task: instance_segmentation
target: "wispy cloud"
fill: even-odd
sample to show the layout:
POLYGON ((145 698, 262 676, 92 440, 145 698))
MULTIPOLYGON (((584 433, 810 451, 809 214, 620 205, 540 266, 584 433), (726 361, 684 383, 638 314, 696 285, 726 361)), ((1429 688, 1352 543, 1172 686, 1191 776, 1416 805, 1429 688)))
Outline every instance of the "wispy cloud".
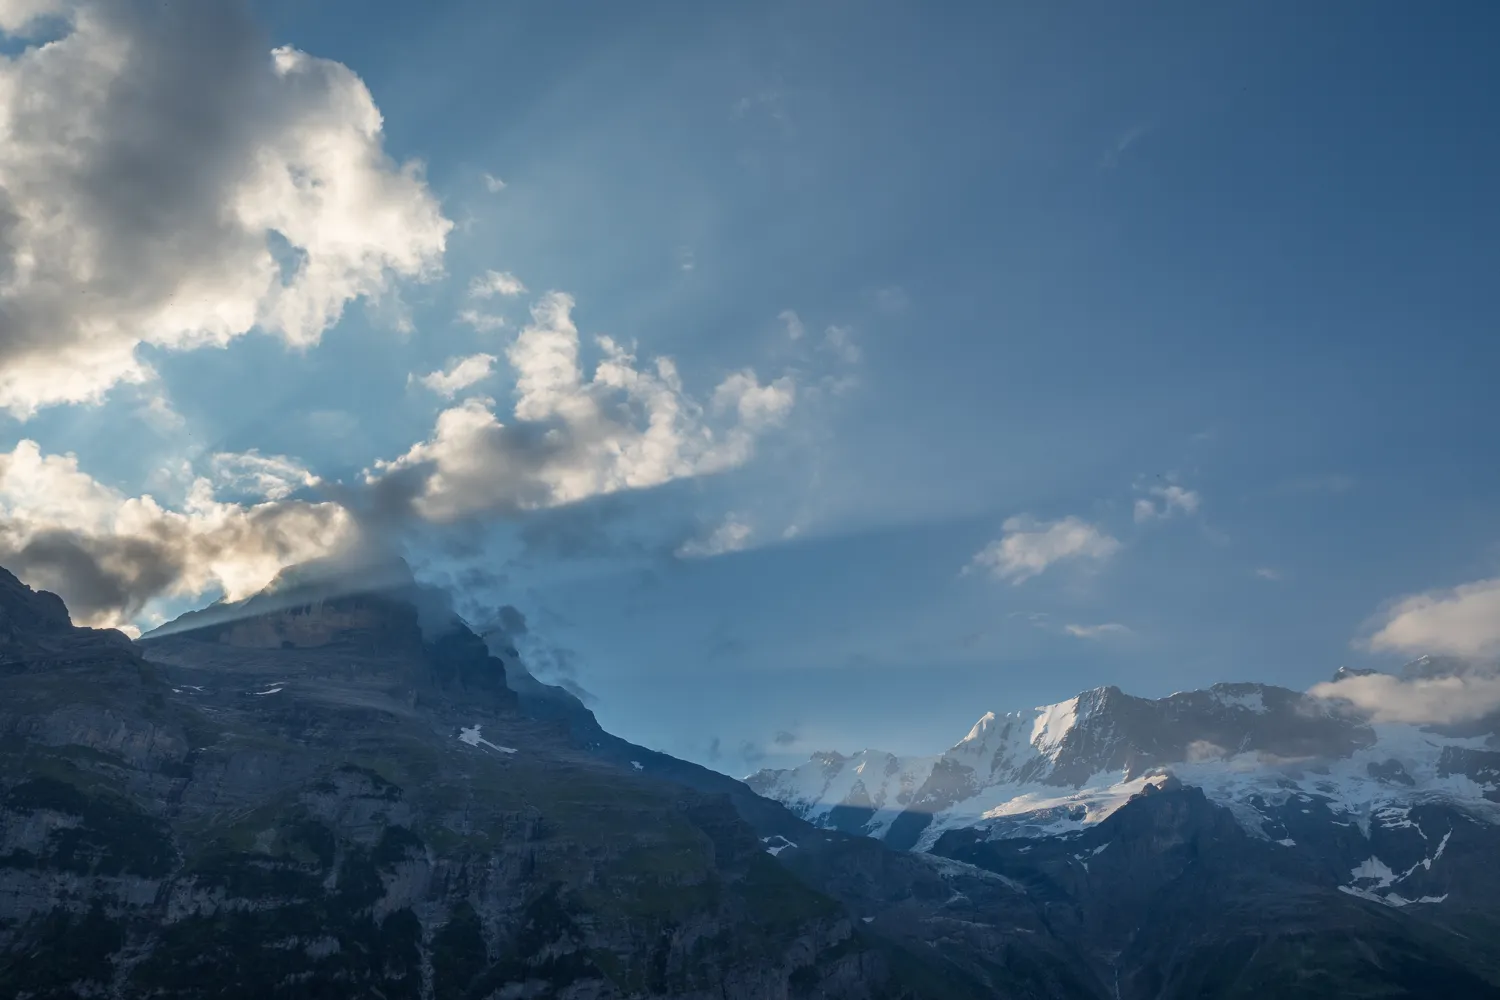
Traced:
POLYGON ((704 538, 691 540, 680 546, 676 551, 678 558, 706 558, 743 550, 748 544, 754 528, 736 514, 731 513, 710 533, 704 538))
POLYGON ((527 288, 513 273, 490 270, 473 279, 469 287, 469 297, 477 299, 488 299, 495 296, 514 297, 523 294, 527 288))
POLYGON ((415 379, 420 384, 438 394, 451 399, 463 390, 490 378, 497 358, 493 355, 481 353, 462 358, 452 359, 446 367, 415 379))
POLYGON ((507 320, 503 317, 473 309, 463 309, 458 315, 458 321, 467 325, 479 332, 492 332, 508 325, 507 320))
POLYGON ((497 193, 503 190, 507 187, 506 182, 497 176, 487 172, 482 175, 483 182, 487 190, 491 193, 497 193))
POLYGON ((898 285, 893 285, 877 289, 874 295, 876 307, 881 311, 887 313, 897 313, 905 310, 910 305, 910 298, 905 289, 898 285))
POLYGON ((856 364, 861 360, 862 352, 859 346, 855 341, 852 328, 847 326, 831 325, 825 331, 823 347, 847 364, 856 364))
POLYGON ((795 311, 788 309, 778 314, 778 318, 783 324, 789 340, 796 341, 800 340, 805 335, 805 328, 803 322, 795 311))
POLYGON ((256 448, 240 453, 222 452, 212 455, 210 462, 217 491, 242 494, 265 500, 279 500, 289 496, 298 489, 317 485, 321 480, 301 463, 284 455, 262 455, 256 448))
POLYGON ((1106 169, 1112 169, 1117 166, 1128 150, 1149 133, 1150 129, 1148 125, 1140 124, 1131 127, 1122 132, 1101 159, 1101 168, 1106 169))
POLYGON ((1272 487, 1270 492, 1275 495, 1336 494, 1346 492, 1354 488, 1356 482, 1353 477, 1337 473, 1298 477, 1284 481, 1272 487))
POLYGON ((1075 637, 1092 640, 1100 640, 1115 637, 1122 637, 1132 634, 1132 630, 1126 626, 1119 623, 1110 622, 1092 625, 1068 624, 1064 626, 1064 630, 1075 637))
POLYGON ((1040 574, 1059 562, 1072 560, 1103 561, 1119 551, 1120 543, 1098 526, 1070 516, 1054 521, 1041 521, 1024 514, 1007 519, 1003 525, 1004 537, 988 544, 972 558, 969 568, 988 571, 997 577, 1019 584, 1040 574))
POLYGON ((1147 496, 1137 499, 1134 505, 1134 519, 1138 524, 1157 519, 1167 519, 1180 512, 1189 516, 1197 512, 1201 502, 1200 494, 1173 483, 1151 486, 1146 490, 1147 496))
POLYGON ((1283 574, 1279 571, 1273 568, 1267 567, 1261 567, 1254 570, 1254 575, 1260 579, 1275 582, 1283 579, 1283 574))

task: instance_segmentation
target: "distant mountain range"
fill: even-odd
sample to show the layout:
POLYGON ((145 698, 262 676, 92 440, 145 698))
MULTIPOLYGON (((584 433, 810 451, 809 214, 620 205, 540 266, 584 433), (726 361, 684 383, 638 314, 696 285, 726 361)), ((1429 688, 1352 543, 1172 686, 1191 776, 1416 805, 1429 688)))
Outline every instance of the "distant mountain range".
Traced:
POLYGON ((1500 826, 1495 826, 1499 754, 1492 719, 1459 731, 1370 725, 1303 694, 1259 685, 1226 685, 1149 702, 1106 687, 1040 710, 985 718, 949 752, 929 758, 824 754, 793 771, 759 773, 748 784, 611 736, 570 692, 536 681, 500 632, 481 639, 399 561, 303 566, 250 600, 197 611, 133 643, 117 632, 73 627, 62 602, 0 571, 0 996, 22 1000, 317 1000, 358 996, 394 1000, 1001 1000, 1202 1000, 1206 998, 1500 998, 1500 826))
MULTIPOLYGON (((1453 896, 1481 892, 1463 861, 1449 853, 1453 831, 1471 826, 1488 838, 1500 822, 1500 732, 1493 717, 1460 728, 1370 723, 1324 699, 1269 685, 1239 682, 1148 701, 1105 686, 1057 704, 1001 715, 986 713, 963 739, 941 755, 905 758, 871 749, 852 755, 822 752, 794 769, 761 771, 746 779, 750 787, 821 827, 874 837, 895 848, 932 851, 955 831, 987 841, 1074 836, 1100 823, 1148 787, 1165 780, 1202 789, 1208 801, 1227 810, 1244 833, 1342 872, 1341 891, 1394 906, 1441 904, 1453 896)), ((1429 678, 1467 669, 1467 664, 1423 658, 1406 666, 1402 676, 1429 678)))

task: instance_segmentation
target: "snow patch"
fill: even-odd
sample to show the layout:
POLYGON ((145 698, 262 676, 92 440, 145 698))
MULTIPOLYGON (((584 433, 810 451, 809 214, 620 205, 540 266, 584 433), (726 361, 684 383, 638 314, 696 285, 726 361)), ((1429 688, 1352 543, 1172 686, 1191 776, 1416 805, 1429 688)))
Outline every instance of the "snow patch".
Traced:
POLYGON ((1214 689, 1212 693, 1217 701, 1225 707, 1238 708, 1258 714, 1265 714, 1268 710, 1261 691, 1241 693, 1229 692, 1224 690, 1214 689))
POLYGON ((458 739, 465 744, 476 747, 484 746, 499 752, 510 754, 514 754, 518 752, 515 748, 500 746, 482 738, 480 725, 477 724, 471 727, 461 729, 458 739))
POLYGON ((270 686, 267 690, 252 692, 257 696, 264 696, 277 694, 284 690, 285 685, 280 683, 270 686))
POLYGON ((789 848, 796 848, 798 845, 784 837, 780 835, 773 835, 762 839, 762 843, 768 846, 765 847, 766 852, 774 857, 778 855, 783 851, 789 848))
POLYGON ((641 771, 644 769, 644 765, 640 761, 631 760, 630 763, 633 769, 637 771, 641 771))

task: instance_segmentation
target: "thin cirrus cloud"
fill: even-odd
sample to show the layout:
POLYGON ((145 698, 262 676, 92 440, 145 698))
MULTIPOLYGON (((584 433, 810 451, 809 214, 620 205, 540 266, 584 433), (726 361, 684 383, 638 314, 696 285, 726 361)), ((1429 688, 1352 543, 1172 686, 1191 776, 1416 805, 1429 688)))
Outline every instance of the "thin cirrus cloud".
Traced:
POLYGON ((459 393, 489 378, 493 373, 497 358, 493 355, 481 353, 452 360, 442 369, 414 378, 415 382, 440 395, 450 399, 459 393))
POLYGON ((417 163, 394 164, 384 152, 381 116, 362 80, 344 65, 285 47, 266 52, 240 4, 123 4, 93 0, 35 0, 1 7, 6 29, 15 33, 41 17, 62 36, 0 61, 0 116, 7 133, 0 150, 0 190, 6 193, 5 257, 13 265, 0 270, 0 407, 23 419, 50 405, 99 401, 117 384, 150 382, 156 375, 138 351, 144 346, 173 350, 221 346, 257 328, 300 348, 315 344, 352 300, 387 296, 394 280, 437 277, 452 222, 445 218, 417 163))
POLYGON ((1018 585, 1044 572, 1060 562, 1077 561, 1098 563, 1108 559, 1120 549, 1120 542, 1098 526, 1071 515, 1054 521, 1041 521, 1024 514, 1009 518, 1002 525, 1003 535, 976 553, 969 565, 969 570, 986 571, 997 577, 1018 585))

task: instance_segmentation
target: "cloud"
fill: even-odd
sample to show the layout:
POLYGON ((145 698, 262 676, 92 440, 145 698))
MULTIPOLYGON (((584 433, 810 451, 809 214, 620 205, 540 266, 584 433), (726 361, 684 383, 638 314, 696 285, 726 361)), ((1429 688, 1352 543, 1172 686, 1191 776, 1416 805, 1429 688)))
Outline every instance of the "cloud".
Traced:
POLYGON ((518 375, 512 423, 501 423, 493 399, 470 399, 439 414, 432 435, 392 461, 381 461, 365 472, 368 485, 385 484, 392 495, 402 494, 420 516, 440 524, 479 514, 545 508, 630 489, 641 489, 739 467, 751 458, 758 435, 783 422, 795 401, 795 384, 787 377, 763 386, 752 371, 736 372, 716 389, 709 412, 687 395, 671 359, 658 358, 650 368, 638 367, 635 357, 608 337, 596 338, 604 357, 586 380, 579 362, 579 334, 572 317, 573 299, 552 291, 533 304, 530 321, 507 351, 507 359, 518 375))
POLYGON ((1500 578, 1493 578, 1408 596, 1392 603, 1382 615, 1377 629, 1366 642, 1371 650, 1442 654, 1463 657, 1478 658, 1500 653, 1500 578))
POLYGON ((40 14, 61 19, 62 37, 0 59, 0 396, 0 407, 23 419, 46 405, 98 401, 117 383, 147 383, 154 373, 138 351, 142 344, 173 351, 224 344, 258 327, 297 347, 311 346, 355 298, 390 298, 394 279, 424 279, 438 274, 450 228, 416 163, 395 164, 384 153, 381 116, 362 80, 345 66, 286 47, 267 51, 239 3, 149 4, 111 0, 11 0, 0 13, 13 28, 40 14))
POLYGON ((788 338, 793 341, 801 340, 805 333, 805 328, 803 322, 795 311, 788 309, 779 313, 778 318, 784 325, 788 338))
POLYGON ((210 462, 218 492, 230 491, 266 500, 280 500, 290 495, 298 489, 317 485, 321 480, 293 458, 277 455, 261 455, 257 449, 239 453, 220 452, 213 455, 210 462))
POLYGON ((497 193, 503 190, 507 187, 506 182, 500 178, 490 173, 486 172, 482 175, 483 182, 487 190, 491 193, 497 193))
POLYGON ((973 557, 970 567, 989 571, 996 576, 1019 584, 1041 573, 1060 561, 1081 559, 1099 561, 1107 559, 1119 549, 1121 543, 1097 526, 1073 516, 1050 522, 1039 521, 1028 515, 1019 515, 1006 520, 1003 525, 1004 537, 990 543, 973 557))
POLYGON ((1111 637, 1119 637, 1132 634, 1132 630, 1123 624, 1115 623, 1104 623, 1093 625, 1087 625, 1069 624, 1064 626, 1065 630, 1075 637, 1094 640, 1099 640, 1111 637))
POLYGON ((905 310, 910 304, 909 294, 901 286, 887 286, 877 290, 874 295, 876 307, 881 311, 887 313, 897 313, 905 310))
POLYGON ((526 287, 516 276, 508 272, 500 272, 489 270, 471 281, 468 292, 469 296, 476 299, 488 299, 496 296, 507 297, 515 297, 525 293, 526 287))
POLYGON ((490 377, 497 358, 493 355, 481 353, 458 359, 452 359, 445 368, 414 379, 419 383, 435 393, 451 399, 460 392, 490 377))
POLYGON ((1254 570, 1254 574, 1257 578, 1274 582, 1279 581, 1283 578, 1283 574, 1279 571, 1273 568, 1267 567, 1261 567, 1254 570))
POLYGON ((826 329, 824 339, 824 348, 832 353, 846 364, 856 364, 861 360, 862 352, 858 344, 854 341, 852 328, 846 326, 833 325, 826 329))
POLYGON ((706 538, 690 540, 679 547, 676 551, 678 558, 706 558, 743 550, 747 545, 753 533, 752 527, 743 521, 735 514, 729 514, 706 538))
POLYGON ((458 321, 467 325, 479 332, 485 333, 504 328, 507 324, 507 320, 503 317, 473 309, 465 309, 460 311, 457 317, 458 321))
POLYGON ((1352 477, 1342 474, 1327 474, 1310 476, 1287 480, 1274 487, 1271 492, 1276 495, 1334 494, 1346 492, 1357 484, 1352 477))
POLYGON ((1164 519, 1169 518, 1179 511, 1188 515, 1196 513, 1200 505, 1200 495, 1194 491, 1186 489, 1176 484, 1153 486, 1147 490, 1149 498, 1137 498, 1134 507, 1134 519, 1138 524, 1155 519, 1164 519))
POLYGON ((1112 169, 1117 166, 1121 159, 1128 150, 1150 131, 1149 127, 1144 125, 1137 125, 1131 127, 1122 133, 1104 155, 1101 160, 1101 167, 1105 169, 1112 169))
POLYGON ((773 742, 776 746, 785 747, 795 744, 797 740, 796 734, 787 730, 780 730, 773 736, 773 742))
MULTIPOLYGON (((100 626, 123 625, 155 597, 194 596, 217 587, 232 601, 261 590, 285 567, 340 552, 353 544, 358 533, 353 517, 337 504, 283 500, 244 505, 218 501, 209 478, 195 479, 180 510, 169 509, 150 496, 128 497, 81 472, 73 455, 45 455, 34 441, 22 440, 10 453, 0 453, 0 562, 30 584, 60 593, 78 622, 100 626)), ((229 456, 224 468, 252 477, 271 476, 281 457, 229 456)))
POLYGON ((1500 709, 1500 674, 1486 673, 1429 678, 1407 679, 1379 673, 1353 676, 1315 685, 1309 692, 1312 696, 1344 702, 1376 722, 1397 722, 1419 724, 1457 724, 1480 719, 1500 709))

